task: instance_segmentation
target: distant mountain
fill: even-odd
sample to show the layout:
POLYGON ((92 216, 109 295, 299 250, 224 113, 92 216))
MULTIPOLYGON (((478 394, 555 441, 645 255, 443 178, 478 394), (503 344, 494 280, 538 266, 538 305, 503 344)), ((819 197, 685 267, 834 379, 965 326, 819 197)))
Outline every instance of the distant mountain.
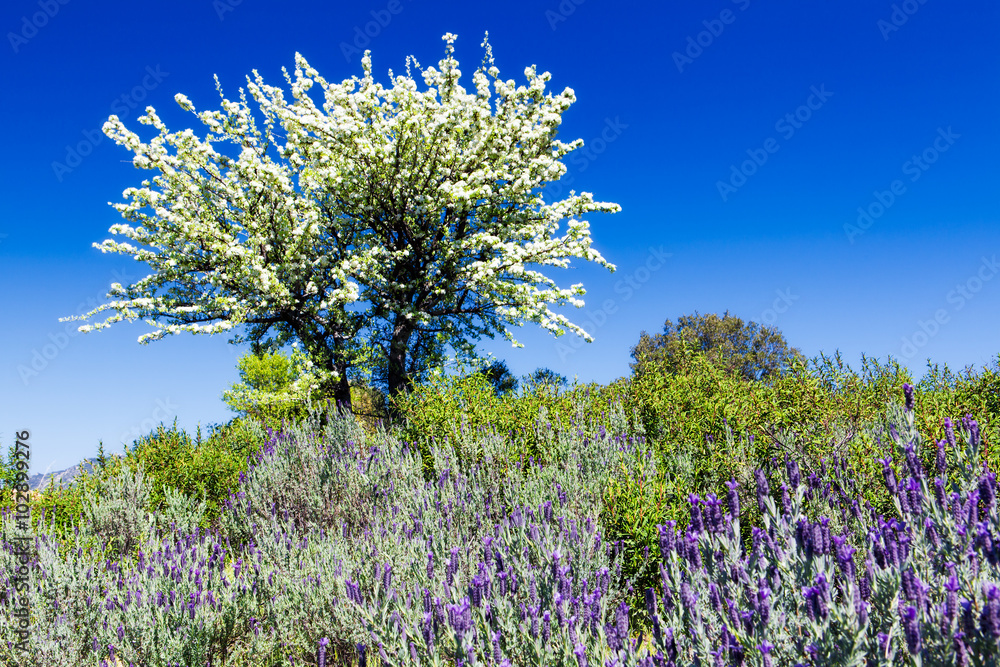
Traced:
POLYGON ((76 465, 64 470, 42 474, 40 473, 30 476, 28 481, 29 489, 38 490, 48 486, 50 482, 59 487, 66 487, 83 471, 90 472, 94 470, 94 465, 97 461, 97 458, 89 458, 76 465))

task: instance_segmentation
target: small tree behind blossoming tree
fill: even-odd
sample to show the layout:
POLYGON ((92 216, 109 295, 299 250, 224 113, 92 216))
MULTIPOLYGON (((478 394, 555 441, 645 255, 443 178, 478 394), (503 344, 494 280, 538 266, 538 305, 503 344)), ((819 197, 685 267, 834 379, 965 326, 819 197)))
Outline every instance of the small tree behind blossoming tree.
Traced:
POLYGON ((203 137, 190 129, 171 133, 151 106, 139 120, 159 132, 147 143, 111 115, 104 133, 134 153, 133 165, 159 174, 123 193, 128 203, 113 204, 129 224, 112 225, 110 232, 128 238, 94 245, 104 252, 126 253, 150 266, 151 273, 132 285, 112 284, 107 303, 77 319, 87 319, 105 310, 115 310, 105 321, 80 327, 81 331, 104 328, 118 321, 142 318, 157 329, 138 338, 141 344, 183 331, 212 334, 247 325, 231 342, 272 349, 300 340, 321 383, 349 407, 347 372, 368 351, 378 352, 390 394, 410 389, 414 349, 438 356, 446 343, 462 354, 473 355, 473 339, 499 332, 519 347, 506 325, 533 321, 558 336, 569 330, 591 341, 586 331, 550 309, 549 304, 582 306, 583 284, 564 288, 528 265, 567 267, 574 256, 614 269, 592 246, 586 212, 619 212, 618 204, 598 202, 587 192, 546 203, 542 187, 567 171, 559 159, 584 143, 555 140, 561 117, 576 98, 569 87, 557 96, 544 91, 550 75, 526 67, 526 86, 500 79, 486 39, 484 63, 473 74, 474 91, 462 87, 451 34, 446 34, 446 55, 434 69, 407 58, 405 76, 392 76, 389 89, 374 81, 370 53, 364 54, 362 76, 330 84, 297 53, 294 76, 284 72, 292 94, 265 84, 256 70, 236 103, 222 97, 221 110, 197 112, 184 94, 175 99, 208 129, 203 137), (418 69, 427 90, 419 91, 410 66, 418 69), (259 107, 259 119, 251 113, 247 91, 259 107), (565 235, 556 234, 561 221, 568 221, 565 235))

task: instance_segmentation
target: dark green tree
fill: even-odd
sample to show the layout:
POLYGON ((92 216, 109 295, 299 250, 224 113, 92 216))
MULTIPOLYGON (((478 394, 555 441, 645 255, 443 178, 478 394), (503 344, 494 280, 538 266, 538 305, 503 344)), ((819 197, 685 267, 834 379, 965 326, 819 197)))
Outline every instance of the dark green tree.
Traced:
POLYGON ((544 384, 552 386, 556 388, 565 388, 568 384, 568 379, 564 376, 548 368, 543 368, 539 367, 529 375, 524 377, 524 385, 537 385, 544 384))
POLYGON ((681 372, 692 354, 704 353, 713 364, 720 365, 730 372, 737 373, 747 380, 765 381, 789 370, 794 359, 803 359, 800 351, 790 347, 778 328, 765 326, 733 316, 727 310, 721 317, 716 314, 701 315, 697 313, 680 317, 676 323, 666 320, 662 334, 650 335, 643 331, 637 345, 630 350, 634 362, 629 366, 636 376, 655 366, 670 374, 681 372))
POLYGON ((503 396, 515 392, 518 387, 518 380, 510 371, 506 364, 503 360, 494 360, 490 365, 478 371, 478 374, 485 376, 492 386, 495 392, 499 396, 503 396))

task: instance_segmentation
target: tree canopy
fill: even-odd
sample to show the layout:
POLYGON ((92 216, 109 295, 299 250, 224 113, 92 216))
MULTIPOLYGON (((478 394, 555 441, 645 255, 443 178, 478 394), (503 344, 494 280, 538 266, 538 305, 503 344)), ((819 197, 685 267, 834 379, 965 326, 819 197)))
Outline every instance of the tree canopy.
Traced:
POLYGON ((682 371, 690 353, 703 353, 714 363, 749 380, 765 380, 787 371, 794 360, 803 356, 797 349, 789 347, 783 335, 775 327, 767 327, 732 316, 727 311, 721 318, 716 314, 680 316, 676 324, 669 319, 665 321, 663 333, 651 336, 643 331, 637 344, 630 352, 635 362, 629 365, 635 375, 654 367, 669 373, 676 373, 682 371))
POLYGON ((453 35, 447 33, 444 59, 424 70, 412 56, 406 60, 406 76, 390 74, 390 88, 374 81, 370 51, 362 59, 363 75, 331 84, 296 53, 294 74, 284 73, 291 94, 266 84, 255 70, 237 102, 226 99, 217 80, 222 110, 198 111, 184 94, 174 99, 206 128, 201 137, 191 129, 171 132, 151 106, 138 121, 157 132, 147 143, 112 115, 103 128, 107 136, 134 153, 133 166, 158 173, 124 192, 125 202, 113 204, 127 223, 111 226, 110 233, 126 238, 95 244, 101 251, 127 254, 150 266, 150 274, 131 285, 112 284, 107 302, 77 320, 114 310, 104 321, 80 327, 82 332, 141 317, 156 329, 138 338, 144 343, 182 332, 213 334, 246 327, 230 341, 276 351, 292 341, 301 341, 312 372, 344 403, 350 403, 348 372, 372 357, 391 394, 405 390, 450 346, 461 355, 474 355, 474 340, 499 333, 519 347, 508 327, 531 320, 557 336, 570 331, 590 341, 588 333, 549 306, 582 305, 583 284, 562 288, 535 267, 568 267, 571 258, 582 258, 615 270, 592 245, 586 213, 620 211, 618 204, 598 202, 587 191, 546 202, 544 187, 566 173, 561 158, 584 144, 555 139, 562 115, 576 99, 572 90, 545 92, 551 74, 525 68, 526 85, 501 79, 486 39, 483 63, 472 75, 473 91, 462 88, 453 35), (421 90, 411 68, 416 67, 425 87, 421 90))
POLYGON ((568 385, 568 381, 567 377, 548 368, 539 367, 529 375, 525 376, 524 381, 525 385, 548 385, 557 389, 564 388, 568 385))

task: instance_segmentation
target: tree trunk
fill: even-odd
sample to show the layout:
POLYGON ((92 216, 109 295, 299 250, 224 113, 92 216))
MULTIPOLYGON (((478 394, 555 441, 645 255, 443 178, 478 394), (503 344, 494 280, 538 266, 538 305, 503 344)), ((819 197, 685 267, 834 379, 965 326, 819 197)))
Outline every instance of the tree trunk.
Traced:
POLYGON ((337 408, 347 411, 352 411, 352 403, 351 399, 350 386, 348 381, 346 363, 339 363, 335 365, 340 377, 334 389, 334 396, 337 408))
MULTIPOLYGON (((406 372, 406 361, 408 341, 413 329, 411 325, 401 317, 397 315, 390 344, 387 371, 387 379, 389 398, 395 397, 410 390, 411 380, 406 372)), ((394 421, 402 416, 389 404, 389 417, 394 421)))

